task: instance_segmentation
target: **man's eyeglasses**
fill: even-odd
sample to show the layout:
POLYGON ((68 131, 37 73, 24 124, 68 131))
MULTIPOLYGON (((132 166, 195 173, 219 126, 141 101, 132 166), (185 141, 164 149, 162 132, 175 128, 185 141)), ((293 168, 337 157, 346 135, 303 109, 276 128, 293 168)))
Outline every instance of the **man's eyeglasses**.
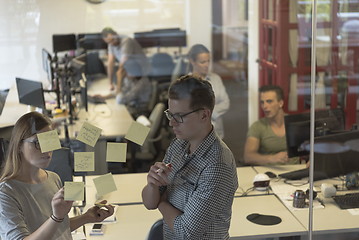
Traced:
POLYGON ((176 113, 174 114, 169 111, 169 109, 165 110, 164 112, 168 120, 172 120, 173 119, 178 123, 183 123, 183 117, 184 117, 192 113, 202 110, 204 110, 204 108, 200 108, 195 110, 194 110, 190 112, 183 114, 176 113))
POLYGON ((40 150, 40 145, 38 139, 33 139, 31 140, 25 139, 22 141, 26 142, 33 143, 36 149, 39 150, 40 150))

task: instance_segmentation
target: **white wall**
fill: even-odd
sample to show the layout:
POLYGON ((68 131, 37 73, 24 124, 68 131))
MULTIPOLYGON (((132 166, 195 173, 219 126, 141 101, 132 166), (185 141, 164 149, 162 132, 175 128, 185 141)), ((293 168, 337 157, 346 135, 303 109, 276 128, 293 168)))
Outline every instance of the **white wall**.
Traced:
POLYGON ((47 78, 41 66, 41 49, 45 48, 52 53, 52 34, 59 33, 72 33, 99 32, 103 27, 110 26, 119 32, 131 36, 138 31, 149 31, 153 29, 178 27, 188 31, 188 46, 200 42, 211 48, 210 32, 211 20, 211 1, 203 0, 108 0, 101 4, 91 4, 84 0, 0 0, 0 89, 9 88, 17 76, 30 79, 43 81, 47 78))

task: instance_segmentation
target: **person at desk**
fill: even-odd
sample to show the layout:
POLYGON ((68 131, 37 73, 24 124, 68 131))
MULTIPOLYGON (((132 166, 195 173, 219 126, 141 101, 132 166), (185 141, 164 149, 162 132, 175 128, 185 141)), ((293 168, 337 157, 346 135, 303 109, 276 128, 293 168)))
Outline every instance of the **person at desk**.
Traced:
POLYGON ((265 116, 265 117, 252 124, 248 132, 244 150, 244 160, 246 164, 260 165, 275 164, 294 164, 299 162, 297 158, 289 159, 287 155, 287 150, 285 134, 284 116, 285 114, 283 109, 284 101, 284 95, 283 91, 279 86, 271 85, 261 86, 259 90, 260 96, 260 104, 265 116))
POLYGON ((110 90, 114 90, 115 86, 113 83, 115 64, 116 59, 119 63, 119 66, 116 72, 116 88, 121 90, 122 81, 124 77, 124 72, 123 65, 130 57, 136 59, 141 66, 143 73, 147 74, 149 67, 149 63, 145 54, 144 53, 142 48, 136 40, 126 36, 121 36, 111 28, 107 27, 102 30, 102 37, 104 41, 108 44, 108 52, 107 71, 108 77, 110 81, 110 90))
POLYGON ((152 87, 151 83, 147 77, 142 75, 142 69, 138 62, 134 59, 129 59, 123 64, 124 72, 124 77, 122 86, 120 90, 113 91, 106 95, 97 95, 93 96, 105 99, 116 97, 116 102, 119 104, 124 104, 134 118, 142 114, 146 114, 149 110, 148 108, 148 104, 150 100, 152 91, 152 87))
POLYGON ((169 89, 169 109, 165 111, 167 117, 176 137, 172 142, 167 150, 164 160, 156 163, 151 167, 147 177, 147 183, 142 192, 143 204, 149 209, 158 209, 162 214, 164 221, 164 239, 229 239, 228 231, 230 224, 233 197, 238 185, 235 160, 231 151, 216 134, 211 123, 211 116, 214 106, 214 93, 209 82, 192 75, 186 75, 173 82, 169 89))
POLYGON ((220 76, 214 73, 209 71, 210 61, 210 53, 208 49, 204 45, 200 44, 196 44, 191 47, 188 53, 189 63, 189 72, 200 76, 211 83, 213 90, 215 94, 215 104, 212 115, 212 123, 217 134, 220 138, 224 139, 223 115, 228 111, 230 104, 229 98, 224 85, 220 76))
MULTIPOLYGON (((35 112, 31 112, 22 116, 15 124, 9 145, 7 159, 0 177, 0 235, 1 239, 42 239, 46 240, 51 239, 73 239, 70 232, 87 223, 100 222, 114 213, 114 208, 110 205, 105 205, 105 209, 97 207, 92 207, 82 215, 69 219, 67 215, 71 208, 73 201, 64 201, 64 189, 61 185, 61 181, 58 175, 53 172, 42 169, 50 163, 52 152, 41 153, 40 147, 36 134, 51 130, 51 123, 49 119, 40 113, 35 112)), ((100 203, 106 204, 105 200, 100 203)))

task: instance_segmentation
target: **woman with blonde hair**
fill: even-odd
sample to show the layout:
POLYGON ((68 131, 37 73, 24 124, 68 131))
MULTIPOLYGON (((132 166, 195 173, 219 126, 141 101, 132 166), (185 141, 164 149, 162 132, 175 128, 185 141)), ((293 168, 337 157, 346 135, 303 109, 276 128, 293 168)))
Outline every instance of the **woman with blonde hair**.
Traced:
POLYGON ((212 123, 217 134, 220 138, 224 139, 224 130, 222 116, 228 111, 230 103, 229 98, 224 85, 220 76, 214 73, 209 71, 210 67, 210 53, 208 49, 204 45, 200 44, 196 44, 191 47, 188 53, 189 65, 189 72, 195 75, 197 75, 211 83, 213 90, 215 94, 215 106, 212 115, 212 123))
POLYGON ((72 206, 73 201, 64 201, 64 190, 60 178, 56 173, 45 170, 51 160, 52 152, 41 152, 37 134, 52 130, 51 122, 48 118, 41 114, 36 112, 31 112, 22 116, 16 123, 14 127, 8 148, 8 153, 4 167, 0 177, 0 239, 72 239, 70 232, 87 223, 100 222, 113 214, 114 208, 110 205, 106 205, 104 210, 94 206, 82 215, 69 219, 68 214, 72 206))

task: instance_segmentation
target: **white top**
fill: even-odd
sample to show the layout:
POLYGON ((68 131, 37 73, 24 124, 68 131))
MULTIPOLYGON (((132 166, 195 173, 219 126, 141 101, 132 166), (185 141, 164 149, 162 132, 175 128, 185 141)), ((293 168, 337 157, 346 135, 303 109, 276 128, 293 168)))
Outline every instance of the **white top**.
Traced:
POLYGON ((206 81, 207 80, 211 83, 213 90, 215 94, 215 104, 214 109, 212 115, 212 123, 216 132, 219 137, 223 139, 224 137, 224 130, 222 117, 228 110, 230 105, 230 101, 224 85, 220 76, 214 73, 210 72, 206 77, 206 81))
MULTIPOLYGON (((10 180, 0 183, 0 233, 1 239, 22 239, 34 232, 47 220, 48 220, 52 213, 51 201, 54 195, 62 186, 59 176, 55 173, 49 171, 45 171, 49 174, 47 180, 38 184, 32 184, 26 183, 16 180, 10 180)), ((53 239, 63 239, 65 240, 72 239, 68 217, 66 217, 64 221, 58 224, 58 228, 53 237, 53 239)))

